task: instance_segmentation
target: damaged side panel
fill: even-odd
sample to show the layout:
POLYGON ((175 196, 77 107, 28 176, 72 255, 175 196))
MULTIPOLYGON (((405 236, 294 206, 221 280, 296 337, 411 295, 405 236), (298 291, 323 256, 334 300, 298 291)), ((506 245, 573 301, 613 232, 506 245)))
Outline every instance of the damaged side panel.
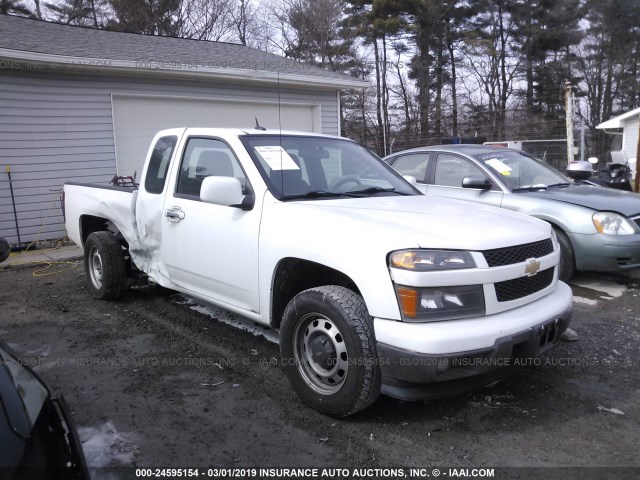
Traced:
POLYGON ((73 198, 72 202, 67 201, 65 206, 67 218, 80 218, 78 223, 67 222, 68 236, 73 242, 81 246, 92 231, 106 229, 118 232, 127 243, 132 260, 139 269, 147 273, 152 280, 164 286, 170 286, 166 270, 160 259, 161 230, 155 226, 161 226, 162 205, 155 205, 143 203, 141 207, 137 201, 138 191, 113 187, 101 188, 95 185, 66 183, 65 187, 66 199, 73 198))

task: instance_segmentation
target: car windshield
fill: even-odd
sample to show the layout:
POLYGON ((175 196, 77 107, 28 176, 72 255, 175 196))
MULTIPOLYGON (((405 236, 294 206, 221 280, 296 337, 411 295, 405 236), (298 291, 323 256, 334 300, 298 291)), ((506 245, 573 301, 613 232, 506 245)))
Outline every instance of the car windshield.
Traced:
POLYGON ((333 138, 296 136, 292 135, 246 135, 241 138, 274 196, 282 200, 296 199, 347 198, 360 198, 364 196, 385 195, 417 195, 421 193, 413 188, 408 182, 381 160, 364 148, 352 141, 333 138))
POLYGON ((475 158, 480 161, 489 169, 496 173, 511 191, 522 191, 542 189, 559 186, 565 186, 570 184, 570 180, 552 167, 542 161, 523 153, 511 150, 505 150, 475 155, 475 158))

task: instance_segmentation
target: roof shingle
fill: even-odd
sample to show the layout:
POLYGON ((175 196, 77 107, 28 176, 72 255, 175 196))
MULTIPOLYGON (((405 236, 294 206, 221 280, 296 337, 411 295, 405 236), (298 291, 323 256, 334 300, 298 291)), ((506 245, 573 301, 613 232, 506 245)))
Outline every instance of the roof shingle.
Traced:
POLYGON ((345 87, 362 86, 367 85, 352 77, 295 61, 273 54, 237 44, 118 32, 66 25, 0 14, 0 57, 8 57, 7 51, 31 53, 85 59, 133 62, 140 68, 171 71, 190 70, 210 71, 213 76, 224 70, 250 70, 296 77, 323 79, 336 86, 343 82, 345 87))

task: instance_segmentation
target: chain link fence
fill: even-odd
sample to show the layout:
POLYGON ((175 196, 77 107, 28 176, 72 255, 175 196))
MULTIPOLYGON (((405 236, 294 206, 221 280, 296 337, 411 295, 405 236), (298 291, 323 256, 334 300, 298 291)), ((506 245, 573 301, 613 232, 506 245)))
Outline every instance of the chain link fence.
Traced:
MULTIPOLYGON (((566 170, 568 161, 567 146, 567 139, 550 139, 548 140, 535 140, 521 141, 521 147, 523 151, 544 161, 558 170, 564 173, 566 170)), ((580 159, 579 154, 574 156, 575 159, 580 159)))

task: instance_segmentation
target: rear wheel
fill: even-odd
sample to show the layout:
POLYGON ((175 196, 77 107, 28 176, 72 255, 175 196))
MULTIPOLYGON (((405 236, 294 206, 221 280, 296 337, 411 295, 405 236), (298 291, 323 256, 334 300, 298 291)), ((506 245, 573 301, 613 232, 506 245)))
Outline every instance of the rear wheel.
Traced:
POLYGON ((560 248, 561 256, 559 266, 559 278, 563 281, 568 281, 575 273, 575 260, 573 248, 570 240, 566 234, 561 230, 557 228, 554 228, 560 248))
POLYGON ((106 231, 90 233, 85 243, 85 269, 88 287, 94 298, 108 300, 120 297, 126 283, 126 264, 124 251, 115 235, 106 231))
POLYGON ((316 410, 331 416, 344 417, 367 407, 380 395, 380 374, 372 319, 361 296, 344 287, 334 285, 314 288, 301 292, 290 301, 284 312, 280 335, 281 354, 287 375, 294 389, 303 401, 316 410))

